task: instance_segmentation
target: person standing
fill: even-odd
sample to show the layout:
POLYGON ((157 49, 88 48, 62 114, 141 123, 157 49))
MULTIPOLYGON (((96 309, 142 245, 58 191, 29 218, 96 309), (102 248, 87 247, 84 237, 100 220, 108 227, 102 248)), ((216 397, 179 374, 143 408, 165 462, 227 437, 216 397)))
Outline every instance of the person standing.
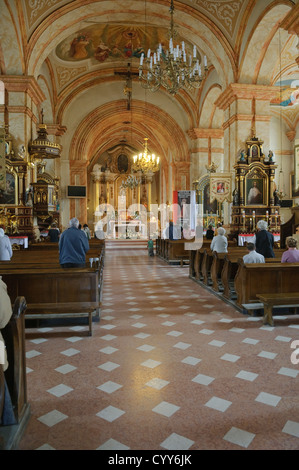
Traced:
POLYGON ((243 256, 243 260, 245 264, 254 263, 265 263, 265 259, 264 256, 256 252, 254 243, 249 242, 247 245, 248 252, 249 253, 243 256))
POLYGON ((292 237, 288 237, 286 241, 286 243, 288 250, 283 253, 282 255, 281 262, 284 263, 299 263, 299 251, 297 248, 297 241, 296 239, 292 237))
POLYGON ((212 225, 209 225, 207 230, 206 233, 206 239, 208 240, 212 240, 214 236, 214 232, 213 227, 212 225))
POLYGON ((0 260, 3 261, 9 261, 13 255, 13 254, 10 241, 8 236, 6 236, 3 229, 1 227, 0 230, 0 260))
POLYGON ((69 223, 69 228, 64 231, 61 235, 59 241, 59 261, 61 266, 65 268, 76 267, 86 267, 86 254, 89 249, 89 243, 85 233, 79 229, 79 220, 76 218, 72 218, 69 223))
POLYGON ((225 235, 226 231, 223 227, 219 227, 217 233, 218 231, 218 235, 214 236, 211 243, 210 247, 212 251, 215 251, 219 253, 227 253, 228 241, 226 236, 225 235))
POLYGON ((266 258, 273 258, 275 257, 274 250, 274 237, 272 233, 268 231, 268 225, 266 221, 264 220, 260 220, 257 224, 258 231, 255 236, 255 240, 256 252, 263 255, 266 258))

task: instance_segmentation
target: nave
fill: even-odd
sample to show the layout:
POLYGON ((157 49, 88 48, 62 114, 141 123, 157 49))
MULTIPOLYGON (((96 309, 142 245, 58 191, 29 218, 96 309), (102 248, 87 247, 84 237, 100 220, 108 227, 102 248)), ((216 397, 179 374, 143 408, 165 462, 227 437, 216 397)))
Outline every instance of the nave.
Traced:
POLYGON ((20 450, 260 450, 295 450, 299 448, 298 365, 291 363, 291 343, 298 338, 299 322, 276 317, 275 327, 263 326, 261 317, 251 317, 244 315, 189 278, 189 268, 168 265, 157 257, 149 258, 145 248, 133 242, 118 244, 113 241, 107 243, 104 274, 103 302, 100 322, 93 325, 93 337, 86 336, 87 325, 32 328, 26 329, 26 351, 28 400, 31 406, 31 418, 19 446, 20 450))

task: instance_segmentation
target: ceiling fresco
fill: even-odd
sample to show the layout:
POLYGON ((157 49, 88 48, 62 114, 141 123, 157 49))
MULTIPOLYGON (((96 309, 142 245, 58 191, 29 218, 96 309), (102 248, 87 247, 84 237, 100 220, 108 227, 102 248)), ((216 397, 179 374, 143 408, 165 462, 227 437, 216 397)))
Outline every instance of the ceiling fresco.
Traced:
MULTIPOLYGON (((94 63, 102 63, 110 60, 135 58, 139 59, 142 53, 147 54, 148 49, 155 50, 160 42, 163 48, 168 48, 168 30, 165 28, 157 28, 150 26, 130 26, 122 24, 95 24, 80 30, 80 31, 68 37, 57 46, 56 50, 56 54, 59 59, 68 62, 80 62, 89 59, 94 63)), ((187 51, 192 55, 192 45, 185 42, 187 51)), ((180 43, 183 39, 177 34, 176 43, 180 43)))

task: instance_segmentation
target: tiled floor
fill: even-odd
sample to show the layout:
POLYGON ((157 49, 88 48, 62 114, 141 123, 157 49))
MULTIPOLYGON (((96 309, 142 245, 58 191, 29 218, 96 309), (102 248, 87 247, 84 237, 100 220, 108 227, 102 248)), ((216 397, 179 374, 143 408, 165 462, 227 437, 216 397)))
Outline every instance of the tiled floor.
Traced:
POLYGON ((104 273, 103 305, 100 323, 94 324, 92 337, 86 336, 87 326, 50 327, 26 330, 26 341, 28 393, 32 415, 29 424, 20 444, 20 449, 133 450, 186 450, 299 449, 299 389, 298 382, 299 364, 292 364, 292 342, 299 339, 299 318, 293 317, 276 319, 274 327, 263 326, 261 319, 244 316, 190 279, 187 268, 169 266, 157 257, 149 258, 146 251, 131 244, 131 248, 119 248, 115 241, 107 246, 104 273))

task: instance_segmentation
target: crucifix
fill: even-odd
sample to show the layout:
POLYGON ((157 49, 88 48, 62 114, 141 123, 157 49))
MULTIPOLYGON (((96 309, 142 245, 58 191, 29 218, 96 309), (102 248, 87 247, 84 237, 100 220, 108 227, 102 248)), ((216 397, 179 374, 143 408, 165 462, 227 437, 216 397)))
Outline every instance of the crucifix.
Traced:
MULTIPOLYGON (((135 76, 139 76, 139 74, 131 71, 131 63, 128 63, 128 68, 127 72, 114 72, 116 76, 117 75, 124 76, 126 77, 126 81, 123 89, 124 93, 127 97, 127 108, 128 112, 131 108, 132 92, 132 77, 135 76)), ((131 58, 133 55, 133 40, 132 42, 133 33, 128 33, 128 34, 131 38, 131 58)))
POLYGON ((131 72, 131 63, 128 63, 128 68, 127 72, 114 72, 116 76, 117 75, 124 76, 126 79, 123 91, 124 91, 124 93, 127 97, 127 110, 131 110, 132 90, 132 76, 138 76, 138 73, 131 72))

